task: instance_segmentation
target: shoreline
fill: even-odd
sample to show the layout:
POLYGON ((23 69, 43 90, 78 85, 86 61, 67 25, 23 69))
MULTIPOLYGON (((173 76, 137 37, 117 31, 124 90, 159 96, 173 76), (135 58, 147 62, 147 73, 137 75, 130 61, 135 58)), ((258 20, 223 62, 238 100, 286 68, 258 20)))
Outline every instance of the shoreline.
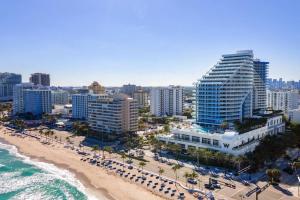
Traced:
POLYGON ((56 145, 53 149, 49 146, 45 146, 35 139, 29 137, 21 138, 7 134, 4 134, 2 130, 0 130, 0 140, 4 143, 15 146, 20 154, 24 155, 30 158, 31 160, 41 162, 52 164, 59 168, 71 172, 80 183, 84 186, 85 192, 88 195, 89 194, 98 199, 102 200, 130 200, 138 200, 140 196, 145 200, 153 200, 151 199, 160 200, 165 199, 142 187, 127 181, 117 176, 102 169, 80 161, 80 156, 72 151, 56 145))
POLYGON ((84 192, 87 197, 90 195, 98 199, 98 198, 102 200, 116 200, 112 197, 111 197, 105 189, 97 188, 97 190, 92 187, 94 186, 90 183, 88 178, 82 173, 75 170, 71 168, 67 165, 66 164, 56 163, 44 157, 35 156, 22 151, 19 147, 8 141, 0 135, 0 143, 7 145, 10 145, 16 148, 18 153, 23 156, 24 156, 28 157, 31 161, 35 161, 49 164, 53 164, 53 165, 61 170, 66 170, 72 173, 77 180, 82 184, 85 190, 84 192), (101 191, 96 191, 99 190, 101 191))

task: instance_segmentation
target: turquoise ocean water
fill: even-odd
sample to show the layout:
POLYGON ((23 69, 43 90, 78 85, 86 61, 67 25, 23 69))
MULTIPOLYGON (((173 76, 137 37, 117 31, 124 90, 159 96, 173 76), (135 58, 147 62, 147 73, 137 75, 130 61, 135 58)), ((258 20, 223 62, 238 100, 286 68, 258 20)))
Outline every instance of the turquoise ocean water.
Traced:
POLYGON ((71 199, 78 200, 95 199, 89 196, 85 193, 85 189, 79 181, 69 171, 60 169, 51 164, 29 160, 30 158, 19 154, 14 146, 0 143, 0 200, 12 199, 19 200, 73 200, 71 199))

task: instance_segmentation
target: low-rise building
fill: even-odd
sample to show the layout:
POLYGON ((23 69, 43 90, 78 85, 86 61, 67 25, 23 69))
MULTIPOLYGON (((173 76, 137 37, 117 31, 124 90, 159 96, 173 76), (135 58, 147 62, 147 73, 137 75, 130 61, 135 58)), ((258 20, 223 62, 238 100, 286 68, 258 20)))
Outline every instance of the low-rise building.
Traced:
POLYGON ((267 135, 271 135, 280 133, 284 132, 285 128, 285 124, 283 120, 282 115, 277 115, 268 118, 265 123, 258 128, 252 129, 248 131, 242 133, 235 130, 226 130, 223 132, 210 132, 202 127, 195 124, 188 128, 179 128, 173 129, 171 134, 167 135, 159 135, 157 139, 166 143, 177 144, 183 146, 181 147, 186 149, 190 147, 197 148, 205 148, 219 151, 225 153, 236 155, 242 155, 246 153, 254 150, 259 143, 259 141, 267 135))

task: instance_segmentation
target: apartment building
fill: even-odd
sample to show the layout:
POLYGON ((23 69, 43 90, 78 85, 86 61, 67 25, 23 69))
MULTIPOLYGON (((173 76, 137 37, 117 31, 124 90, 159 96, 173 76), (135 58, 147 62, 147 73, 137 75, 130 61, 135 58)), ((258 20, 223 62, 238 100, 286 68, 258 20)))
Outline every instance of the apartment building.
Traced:
POLYGON ((150 92, 150 108, 151 114, 155 115, 156 116, 165 116, 182 115, 183 111, 183 88, 180 86, 170 86, 168 87, 160 87, 152 88, 150 92))
POLYGON ((132 98, 131 98, 126 95, 122 94, 118 94, 110 97, 106 96, 98 96, 94 98, 88 100, 88 122, 92 130, 103 133, 110 133, 117 134, 129 132, 136 132, 138 128, 138 110, 136 101, 132 98))

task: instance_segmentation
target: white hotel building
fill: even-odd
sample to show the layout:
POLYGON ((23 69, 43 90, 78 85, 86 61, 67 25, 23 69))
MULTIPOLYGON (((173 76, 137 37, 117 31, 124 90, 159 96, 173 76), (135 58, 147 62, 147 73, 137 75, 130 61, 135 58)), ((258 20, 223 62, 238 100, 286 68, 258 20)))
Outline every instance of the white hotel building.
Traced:
POLYGON ((281 114, 268 119, 266 124, 260 128, 254 129, 244 133, 240 133, 236 131, 232 130, 225 130, 225 132, 221 133, 216 132, 212 133, 208 133, 205 129, 195 124, 188 128, 177 128, 173 130, 171 134, 167 135, 162 135, 158 136, 158 139, 166 143, 178 144, 185 148, 193 147, 198 148, 206 148, 219 151, 230 154, 235 155, 242 155, 255 149, 256 145, 258 145, 261 138, 265 137, 267 135, 271 135, 279 133, 284 132, 285 128, 285 122, 284 124, 281 114))
POLYGON ((167 143, 174 143, 179 144, 184 148, 191 146, 201 148, 207 148, 235 155, 240 155, 253 150, 258 143, 260 139, 269 134, 276 134, 284 131, 285 125, 281 115, 261 115, 266 112, 266 81, 268 69, 268 62, 263 62, 254 58, 253 52, 250 49, 245 51, 239 51, 236 53, 223 55, 219 62, 206 74, 196 83, 196 106, 196 116, 195 123, 188 128, 174 129, 170 135, 159 135, 158 139, 167 143), (248 118, 262 118, 263 122, 254 128, 250 127, 243 133, 237 131, 234 125, 238 120, 241 124, 248 118), (228 127, 224 128, 225 123, 228 127))

